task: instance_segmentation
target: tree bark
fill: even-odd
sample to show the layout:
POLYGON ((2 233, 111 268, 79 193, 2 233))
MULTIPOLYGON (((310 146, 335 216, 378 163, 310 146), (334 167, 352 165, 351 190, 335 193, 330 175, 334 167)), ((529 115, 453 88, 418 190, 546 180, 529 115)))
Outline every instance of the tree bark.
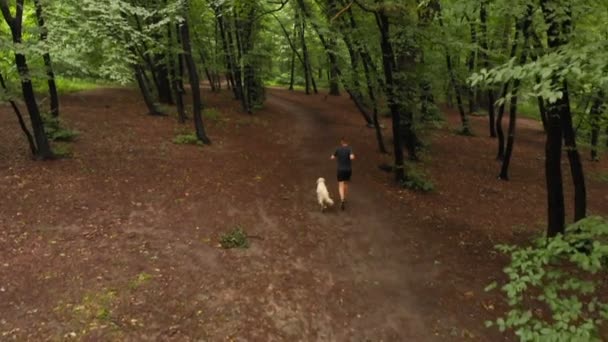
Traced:
MULTIPOLYGON (((505 153, 502 164, 501 170, 499 175, 499 179, 505 180, 509 179, 508 175, 509 167, 514 146, 517 114, 518 91, 519 91, 521 80, 517 78, 513 83, 510 99, 510 116, 508 132, 508 136, 505 153)), ((530 5, 528 5, 528 9, 521 28, 524 36, 522 51, 519 60, 519 65, 523 65, 526 63, 528 52, 528 45, 530 34, 529 30, 532 23, 533 12, 534 8, 530 5)))
POLYGON ((181 35, 184 53, 191 88, 193 104, 192 108, 197 138, 205 144, 212 144, 206 133, 201 111, 202 109, 202 101, 201 97, 198 72, 193 58, 188 21, 188 1, 186 1, 186 14, 184 17, 184 21, 181 27, 181 35))
MULTIPOLYGON (((498 110, 498 114, 496 120, 496 130, 498 138, 498 145, 497 160, 503 160, 505 153, 505 140, 503 128, 503 119, 511 82, 507 80, 502 88, 501 94, 502 102, 498 110)), ((517 56, 517 50, 520 31, 523 24, 521 20, 517 20, 516 25, 515 32, 510 54, 510 60, 517 56)))
POLYGON ((162 116, 166 115, 156 106, 147 86, 144 79, 144 71, 142 67, 138 65, 135 65, 134 68, 135 77, 139 87, 146 106, 148 110, 148 114, 154 116, 162 116))
MULTIPOLYGON (((487 14, 488 0, 482 0, 480 3, 480 19, 482 35, 481 41, 482 57, 486 70, 490 69, 489 43, 489 38, 487 24, 487 14)), ((489 129, 491 137, 496 137, 495 114, 495 104, 494 91, 490 88, 487 89, 488 105, 489 129)))
MULTIPOLYGON (((447 67, 451 85, 454 90, 461 119, 462 127, 462 133, 466 135, 471 135, 472 133, 470 129, 467 115, 464 109, 459 83, 456 76, 453 66, 452 57, 449 51, 446 46, 446 52, 445 50, 447 67)), ((437 7, 440 27, 444 30, 443 16, 441 10, 441 5, 437 1, 437 7)))
MULTIPOLYGON (((180 81, 182 77, 182 74, 177 74, 178 65, 176 62, 176 58, 181 60, 181 53, 175 53, 175 43, 172 32, 174 24, 169 23, 167 29, 168 33, 169 49, 169 54, 170 62, 168 63, 170 75, 172 80, 172 85, 173 95, 176 101, 176 105, 178 113, 178 119, 181 124, 186 123, 186 116, 184 104, 183 99, 183 89, 180 81)), ((176 31, 176 36, 179 36, 179 25, 176 31)))
POLYGON ((600 132, 600 123, 601 119, 602 109, 604 98, 604 92, 600 90, 597 94, 592 106, 590 113, 590 117, 592 129, 591 136, 591 161, 599 161, 598 151, 598 147, 600 132))
MULTIPOLYGON (((36 152, 36 157, 43 160, 53 159, 54 155, 52 151, 46 134, 31 80, 29 69, 25 55, 17 49, 15 52, 15 61, 21 81, 22 94, 30 117, 35 142, 37 147, 36 152)), ((0 3, 0 9, 11 31, 13 43, 18 46, 22 43, 22 28, 24 5, 24 0, 17 0, 16 5, 16 13, 14 19, 11 15, 9 6, 7 1, 3 0, 0 3)))
MULTIPOLYGON (((546 234, 550 237, 565 233, 565 212, 562 175, 561 170, 561 159, 562 137, 565 141, 565 144, 568 154, 574 186, 575 198, 575 220, 579 220, 585 217, 586 211, 586 191, 583 171, 576 145, 575 137, 572 122, 567 81, 561 79, 555 72, 552 81, 554 87, 561 91, 563 96, 554 103, 547 103, 547 148, 546 169, 548 204, 548 214, 549 220, 546 234)), ((547 29, 548 44, 550 49, 557 49, 567 44, 572 27, 570 7, 565 8, 566 18, 559 18, 556 14, 556 8, 563 6, 558 2, 551 0, 541 0, 540 2, 547 29)))
MULTIPOLYGON (((48 87, 49 88, 50 104, 50 112, 53 117, 59 117, 59 98, 57 89, 55 81, 55 75, 53 69, 51 57, 48 51, 44 51, 43 58, 46 70, 48 87)), ((42 6, 39 0, 33 0, 36 8, 36 16, 38 25, 40 32, 40 40, 44 43, 46 43, 48 34, 44 19, 42 6)))
POLYGON ((382 58, 385 77, 387 99, 389 107, 391 111, 392 122, 393 142, 395 180, 400 183, 405 180, 404 163, 404 158, 401 139, 400 125, 401 127, 399 105, 396 98, 393 72, 395 67, 395 57, 390 40, 390 23, 387 16, 382 10, 375 13, 381 37, 380 42, 382 54, 382 58))
MULTIPOLYGON (((16 115, 21 129, 27 139, 32 155, 35 156, 37 155, 37 148, 34 140, 31 133, 28 129, 22 114, 16 103, 11 99, 8 100, 16 115)), ((5 82, 2 74, 0 74, 0 85, 4 91, 4 92, 8 94, 8 89, 5 82)))

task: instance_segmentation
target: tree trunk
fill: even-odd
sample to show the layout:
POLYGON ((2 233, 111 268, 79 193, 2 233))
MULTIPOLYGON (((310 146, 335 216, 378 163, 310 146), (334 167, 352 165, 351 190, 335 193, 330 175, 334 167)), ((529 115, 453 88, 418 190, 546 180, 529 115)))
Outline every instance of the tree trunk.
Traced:
MULTIPOLYGON (((502 122, 503 120, 507 99, 509 93, 510 81, 506 81, 502 88, 501 94, 502 102, 499 107, 498 114, 496 120, 496 130, 498 138, 498 147, 497 160, 504 160, 505 150, 505 140, 502 122)), ((510 54, 510 59, 516 58, 519 36, 523 22, 519 19, 516 24, 515 32, 510 54)))
POLYGON ((395 57, 390 40, 390 23, 385 13, 381 12, 376 12, 376 17, 381 37, 380 41, 382 54, 382 58, 385 77, 387 99, 389 107, 391 111, 393 139, 394 159, 395 180, 400 183, 405 180, 404 163, 404 158, 401 139, 400 125, 401 127, 399 104, 396 97, 394 79, 393 75, 395 64, 395 57))
MULTIPOLYGON (((170 60, 168 64, 169 68, 170 75, 172 80, 172 85, 173 95, 175 99, 178 113, 178 119, 181 124, 186 123, 186 116, 183 99, 183 91, 181 83, 182 74, 177 75, 178 64, 176 62, 176 57, 181 60, 181 53, 174 54, 175 48, 174 40, 172 32, 173 28, 172 23, 169 23, 167 29, 168 33, 169 49, 169 56, 170 60)), ((176 36, 179 36, 179 25, 176 28, 176 36)))
POLYGON ((141 66, 135 64, 134 69, 135 76, 139 87, 146 106, 148 110, 148 114, 154 116, 162 116, 167 115, 160 111, 154 102, 153 98, 149 91, 144 79, 144 71, 141 66))
MULTIPOLYGON (((474 47, 475 45, 475 49, 471 50, 467 63, 469 74, 473 74, 475 71, 476 53, 478 41, 477 40, 477 31, 475 22, 472 19, 469 23, 470 26, 471 42, 474 47)), ((475 95, 476 91, 474 86, 469 86, 467 90, 468 90, 468 94, 469 114, 474 114, 477 110, 476 97, 475 95)))
POLYGON ((597 94, 592 106, 590 113, 590 119, 592 128, 591 137, 591 161, 599 161, 598 151, 598 147, 600 132, 600 123, 601 119, 602 109, 604 98, 604 92, 600 90, 597 94))
MULTIPOLYGON (((447 67, 451 85, 454 90, 461 119, 462 127, 462 134, 467 135, 471 135, 472 133, 469 126, 468 118, 465 112, 461 95, 460 89, 453 66, 452 59, 450 52, 446 49, 445 53, 446 57, 447 67)), ((444 26, 440 5, 438 3, 438 7, 439 25, 443 30, 444 26)))
MULTIPOLYGON (((22 114, 16 103, 11 99, 8 100, 16 115, 21 129, 26 137, 30 148, 30 150, 33 156, 37 156, 37 148, 33 138, 26 124, 22 114)), ((0 86, 4 91, 4 92, 8 94, 8 89, 5 82, 2 74, 0 74, 0 86)))
POLYGON ((191 88, 193 104, 192 108, 197 138, 205 144, 211 144, 211 140, 207 136, 205 129, 201 111, 202 109, 202 102, 199 82, 199 78, 195 62, 193 57, 190 36, 188 20, 188 1, 186 1, 186 15, 184 16, 184 20, 181 27, 181 35, 186 64, 191 88))
MULTIPOLYGON (((488 0, 482 0, 480 3, 480 18, 482 35, 481 42, 482 56, 486 70, 490 70, 490 58, 488 53, 489 45, 489 38, 487 26, 487 12, 488 0)), ((489 129, 491 137, 496 137, 495 114, 495 106, 494 91, 489 87, 487 91, 488 103, 489 129)))
POLYGON ((567 81, 563 81, 562 86, 564 104, 562 108, 561 119, 562 123, 563 135, 571 172, 575 196, 575 210, 574 217, 575 221, 583 220, 586 216, 586 187, 583 169, 579 152, 578 152, 576 140, 576 134, 573 127, 572 118, 570 107, 568 84, 567 81))
MULTIPOLYGON (((554 74, 552 80, 554 88, 559 89, 564 94, 555 103, 547 103, 547 136, 546 169, 548 205, 548 219, 547 236, 552 237, 565 232, 565 213, 562 172, 561 170, 562 138, 565 138, 568 151, 575 187, 575 219, 583 218, 586 205, 584 179, 579 179, 582 175, 582 166, 577 158, 578 154, 574 140, 568 90, 566 81, 561 81, 558 75, 554 74)), ((558 49, 567 43, 571 28, 571 19, 569 9, 566 7, 566 20, 556 14, 556 9, 563 5, 553 0, 541 0, 540 4, 547 27, 548 46, 552 49, 558 49)))
MULTIPOLYGON (((22 94, 29 113, 35 142, 37 147, 36 152, 36 157, 43 160, 55 158, 46 135, 42 119, 36 99, 26 58, 24 54, 18 49, 15 52, 15 61, 21 81, 22 94)), ((11 31, 13 43, 18 46, 22 44, 22 28, 24 5, 24 0, 17 0, 15 18, 11 17, 10 10, 8 3, 4 1, 0 1, 0 7, 5 20, 11 31)))
MULTIPOLYGON (((289 90, 292 91, 294 90, 295 76, 295 67, 296 51, 294 50, 292 45, 292 55, 290 67, 290 81, 289 90)), ((297 24, 294 24, 293 35, 294 42, 297 38, 297 24)))
MULTIPOLYGON (((57 89, 55 81, 55 75, 53 70, 52 61, 49 53, 45 51, 43 58, 46 70, 48 87, 49 88, 50 104, 50 112, 53 117, 59 117, 59 98, 57 89)), ((48 34, 44 19, 42 5, 40 4, 40 0, 33 0, 36 8, 36 16, 38 25, 40 32, 40 40, 44 43, 46 42, 48 34)))
MULTIPOLYGON (((304 61, 303 65, 305 77, 305 91, 307 95, 311 94, 311 85, 312 73, 307 45, 305 35, 305 30, 306 26, 304 18, 301 18, 300 31, 300 37, 302 48, 303 59, 304 61)), ((315 92, 316 94, 316 89, 315 92)))
MULTIPOLYGON (((514 82, 510 98, 510 116, 508 132, 508 136, 506 148, 499 177, 499 179, 508 180, 508 172, 514 145, 516 125, 517 113, 518 92, 520 87, 521 80, 517 78, 514 82)), ((528 45, 530 34, 530 27, 532 23, 533 10, 535 9, 529 4, 525 19, 523 19, 522 28, 521 28, 524 36, 524 40, 521 54, 519 60, 519 65, 523 65, 526 63, 528 52, 528 45)))

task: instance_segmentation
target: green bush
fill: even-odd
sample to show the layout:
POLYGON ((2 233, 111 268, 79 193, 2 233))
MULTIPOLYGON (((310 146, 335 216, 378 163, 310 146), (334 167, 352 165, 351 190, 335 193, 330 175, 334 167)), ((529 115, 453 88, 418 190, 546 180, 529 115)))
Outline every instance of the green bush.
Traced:
POLYGON ((173 143, 183 145, 203 145, 202 141, 199 140, 195 133, 185 133, 183 134, 179 134, 173 139, 173 143))
MULTIPOLYGON (((565 234, 550 239, 540 238, 530 247, 512 246, 497 246, 499 250, 511 256, 511 262, 504 270, 509 280, 500 288, 506 297, 510 309, 505 315, 492 322, 487 322, 486 326, 497 326, 500 331, 512 330, 522 341, 600 341, 599 329, 608 317, 608 304, 598 294, 602 279, 606 276, 608 263, 608 221, 599 217, 590 217, 568 227, 565 234)), ((489 291, 497 287, 495 282, 485 290, 489 291)))
POLYGON ((43 114, 42 118, 46 134, 48 139, 52 141, 71 142, 79 135, 79 132, 70 129, 64 128, 62 123, 60 119, 52 116, 49 114, 43 114))
POLYGON ((220 242, 221 246, 226 249, 237 248, 249 248, 249 243, 248 238, 245 232, 239 227, 237 227, 230 232, 225 234, 221 237, 220 242))
POLYGON ((434 190, 434 186, 432 182, 428 178, 428 177, 423 171, 416 167, 412 165, 406 165, 405 179, 401 185, 405 188, 410 189, 415 191, 426 192, 430 192, 434 190))
POLYGON ((73 152, 71 150, 69 145, 60 143, 58 144, 53 144, 52 149, 52 151, 55 157, 60 158, 69 158, 73 156, 73 152))

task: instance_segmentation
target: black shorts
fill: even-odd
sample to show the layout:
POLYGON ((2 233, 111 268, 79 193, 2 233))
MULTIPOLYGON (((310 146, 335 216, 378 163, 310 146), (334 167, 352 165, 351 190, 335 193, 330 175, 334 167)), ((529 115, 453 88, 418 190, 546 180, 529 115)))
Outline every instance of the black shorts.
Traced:
POLYGON ((345 171, 343 170, 338 170, 337 174, 337 178, 338 182, 341 182, 350 181, 352 174, 352 170, 345 171))

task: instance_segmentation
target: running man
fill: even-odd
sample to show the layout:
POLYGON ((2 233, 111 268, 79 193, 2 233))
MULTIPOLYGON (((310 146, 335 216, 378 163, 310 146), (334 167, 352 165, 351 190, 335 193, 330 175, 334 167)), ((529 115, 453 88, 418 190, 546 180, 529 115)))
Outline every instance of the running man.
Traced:
POLYGON ((348 190, 348 181, 349 183, 351 178, 352 172, 352 165, 351 161, 356 159, 351 147, 343 136, 340 141, 340 145, 331 157, 332 160, 337 160, 337 177, 341 202, 341 209, 344 210, 345 206, 346 197, 348 190))

